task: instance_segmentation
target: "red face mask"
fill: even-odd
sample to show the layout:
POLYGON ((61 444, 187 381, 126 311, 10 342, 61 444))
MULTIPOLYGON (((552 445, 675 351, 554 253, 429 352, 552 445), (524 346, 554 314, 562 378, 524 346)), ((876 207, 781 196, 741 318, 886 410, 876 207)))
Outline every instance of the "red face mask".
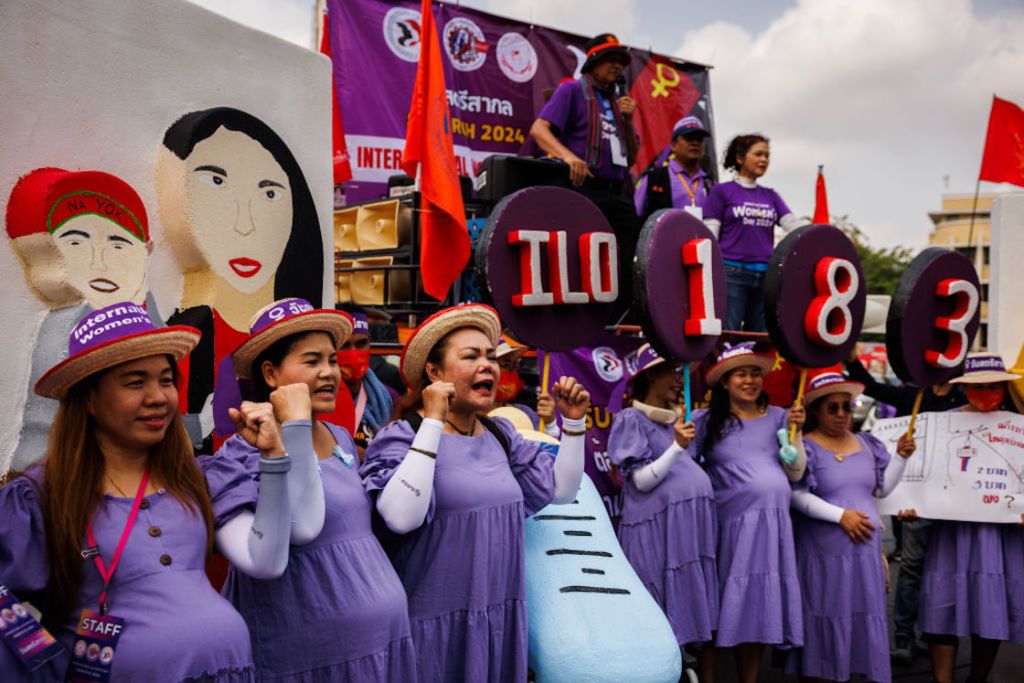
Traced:
POLYGON ((523 381, 516 370, 510 371, 502 370, 500 374, 496 395, 496 401, 502 403, 507 403, 513 400, 526 384, 523 381))
POLYGON ((1005 396, 1005 388, 1001 385, 969 385, 966 389, 966 395, 969 403, 981 412, 990 412, 996 410, 1001 404, 1005 396))
POLYGON ((342 371, 343 376, 346 381, 356 381, 361 380, 369 369, 370 352, 369 349, 351 349, 353 350, 337 351, 337 361, 342 371))

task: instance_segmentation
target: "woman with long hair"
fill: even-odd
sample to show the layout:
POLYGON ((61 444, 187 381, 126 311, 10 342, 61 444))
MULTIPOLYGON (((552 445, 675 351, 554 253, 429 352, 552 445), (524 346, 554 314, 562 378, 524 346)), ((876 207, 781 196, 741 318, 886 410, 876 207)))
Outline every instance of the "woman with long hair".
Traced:
POLYGON ((770 155, 768 138, 756 133, 736 136, 730 142, 724 155, 723 166, 735 172, 735 179, 713 186, 703 206, 704 221, 718 239, 725 265, 728 295, 725 328, 729 330, 765 331, 763 292, 765 273, 774 248, 774 230, 776 225, 787 231, 799 226, 799 221, 775 190, 759 185, 757 181, 767 173, 770 155))
POLYGON ((625 555, 671 623, 680 647, 711 642, 718 620, 718 583, 716 569, 716 521, 714 492, 709 478, 687 451, 696 431, 692 422, 684 422, 677 409, 681 378, 678 365, 666 362, 647 343, 638 350, 636 371, 628 382, 632 403, 616 415, 609 438, 608 455, 625 478, 622 514, 618 535, 625 555))
MULTIPOLYGON (((277 414, 308 415, 309 399, 306 387, 284 387, 272 397, 273 404, 246 404, 231 412, 241 436, 260 452, 261 492, 240 467, 228 468, 210 482, 197 463, 177 409, 177 364, 198 342, 198 330, 182 326, 155 328, 144 308, 127 302, 89 313, 72 331, 67 358, 44 374, 35 387, 38 394, 60 400, 46 458, 0 490, 0 578, 11 591, 41 608, 44 623, 73 656, 68 676, 82 673, 76 667, 96 664, 95 652, 79 653, 77 632, 98 616, 121 626, 116 651, 104 657, 115 680, 182 680, 252 681, 254 672, 247 628, 239 614, 212 589, 203 569, 214 543, 239 570, 264 579, 281 575, 287 563, 290 517, 287 475, 291 462, 282 445, 277 414)), ((38 680, 64 680, 65 657, 36 674, 38 680)), ((2 667, 7 681, 28 673, 14 664, 2 667)))
POLYGON ((407 343, 401 359, 402 375, 414 392, 409 414, 385 427, 369 445, 361 471, 365 485, 374 497, 375 508, 393 537, 392 560, 409 596, 409 608, 420 682, 485 681, 521 681, 527 679, 524 536, 525 518, 551 503, 569 503, 576 497, 583 471, 583 439, 589 395, 573 378, 561 377, 552 390, 563 418, 563 434, 558 454, 554 461, 541 444, 524 440, 507 420, 483 418, 493 405, 499 376, 495 355, 501 328, 497 313, 487 305, 467 304, 442 310, 421 323, 407 343))
POLYGON ((783 460, 778 438, 791 425, 803 425, 804 407, 795 405, 788 411, 769 405, 763 377, 773 366, 772 358, 754 351, 753 342, 725 348, 707 374, 706 383, 712 388, 709 408, 693 412, 696 431, 692 446, 703 464, 714 489, 718 522, 717 566, 719 585, 719 619, 715 643, 717 647, 734 647, 741 681, 752 683, 758 678, 765 643, 788 648, 802 645, 803 630, 800 594, 790 518, 790 482, 801 479, 806 463, 802 444, 797 440, 795 457, 783 460))
MULTIPOLYGON (((354 329, 352 319, 346 312, 315 308, 305 300, 295 298, 276 301, 253 318, 249 339, 231 355, 239 379, 251 383, 252 399, 262 401, 280 386, 295 384, 307 387, 312 399, 311 420, 291 421, 281 427, 288 452, 309 451, 309 458, 295 462, 289 483, 298 492, 306 480, 322 480, 322 486, 303 499, 293 497, 293 529, 287 569, 282 577, 264 581, 231 569, 223 593, 239 609, 250 630, 258 680, 324 681, 416 681, 415 655, 410 633, 405 590, 371 528, 371 504, 357 471, 359 461, 355 443, 346 429, 323 419, 335 410, 336 397, 343 388, 337 354, 354 329)), ((239 435, 231 437, 210 460, 241 464, 259 486, 258 452, 239 435)))
MULTIPOLYGON (((1002 641, 1024 644, 1024 530, 1016 524, 934 520, 924 563, 918 626, 929 646, 933 679, 939 683, 954 683, 959 639, 969 637, 971 642, 970 673, 966 680, 972 683, 982 683, 988 680, 1002 641)), ((949 412, 983 413, 1007 409, 1007 384, 1021 377, 1006 371, 1001 357, 985 353, 968 355, 963 375, 950 381, 964 387, 969 404, 949 412)))
POLYGON ((807 455, 806 475, 793 491, 793 508, 802 514, 794 516, 794 530, 803 607, 804 640, 799 667, 801 676, 844 682, 857 672, 872 681, 886 683, 891 680, 885 578, 879 519, 874 499, 888 496, 900 481, 907 459, 916 451, 913 437, 904 434, 897 445, 898 458, 893 458, 884 444, 868 433, 852 433, 852 402, 865 387, 832 370, 814 376, 803 399, 808 408, 804 442, 807 455))

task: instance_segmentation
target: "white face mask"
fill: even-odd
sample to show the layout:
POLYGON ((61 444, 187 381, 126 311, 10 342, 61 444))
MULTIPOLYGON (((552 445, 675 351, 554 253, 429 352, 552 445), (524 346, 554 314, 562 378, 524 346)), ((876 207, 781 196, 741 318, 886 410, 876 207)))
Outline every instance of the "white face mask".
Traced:
POLYGON ((680 413, 672 409, 654 407, 636 400, 633 400, 632 406, 640 411, 653 421, 662 424, 673 424, 680 418, 680 413))

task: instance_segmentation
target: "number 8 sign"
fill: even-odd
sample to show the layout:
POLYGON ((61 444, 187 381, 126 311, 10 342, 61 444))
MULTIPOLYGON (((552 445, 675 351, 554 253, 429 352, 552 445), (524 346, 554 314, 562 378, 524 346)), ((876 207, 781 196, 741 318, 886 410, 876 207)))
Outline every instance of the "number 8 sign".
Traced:
POLYGON ((863 322, 866 300, 865 282, 855 246, 841 230, 829 225, 811 225, 796 229, 783 239, 773 253, 766 276, 764 289, 766 322, 771 338, 785 358, 798 365, 808 368, 828 367, 841 361, 857 341, 863 322))
POLYGON ((902 380, 922 387, 933 386, 948 381, 958 374, 978 330, 980 322, 980 284, 976 271, 968 258, 954 251, 934 247, 925 250, 914 259, 902 276, 894 294, 887 319, 886 338, 889 360, 895 372, 902 380))

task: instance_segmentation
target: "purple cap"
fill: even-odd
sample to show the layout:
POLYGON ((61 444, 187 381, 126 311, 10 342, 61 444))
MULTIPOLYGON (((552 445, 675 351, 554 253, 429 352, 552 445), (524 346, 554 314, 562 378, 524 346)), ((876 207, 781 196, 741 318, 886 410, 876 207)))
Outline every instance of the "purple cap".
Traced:
POLYGON ((673 128, 672 139, 680 135, 700 134, 705 137, 710 135, 705 126, 698 117, 691 115, 687 115, 676 122, 673 128))
POLYGON ((289 298, 277 301, 260 311, 250 327, 250 335, 254 335, 272 325, 299 314, 314 310, 313 306, 306 300, 299 298, 289 298))
POLYGON ((353 321, 353 326, 352 335, 364 335, 368 337, 370 336, 369 317, 364 313, 358 312, 354 312, 349 314, 353 321))
POLYGON ((659 364, 664 363, 664 359, 648 343, 640 347, 635 354, 631 354, 626 360, 626 369, 627 381, 631 381, 641 373, 659 364))

